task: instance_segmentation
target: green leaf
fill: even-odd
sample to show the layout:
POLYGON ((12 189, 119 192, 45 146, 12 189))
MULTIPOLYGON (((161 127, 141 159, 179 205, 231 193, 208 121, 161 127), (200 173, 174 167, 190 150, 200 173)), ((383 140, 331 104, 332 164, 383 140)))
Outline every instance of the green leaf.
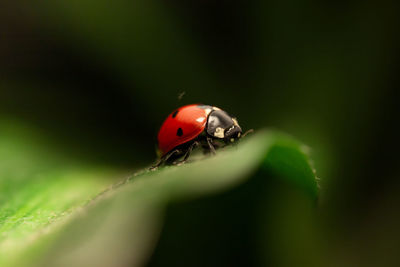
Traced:
POLYGON ((111 182, 106 178, 113 174, 111 170, 95 166, 83 165, 70 160, 60 153, 48 149, 51 145, 44 136, 35 131, 30 127, 24 126, 14 120, 0 118, 0 265, 3 266, 12 257, 18 257, 20 252, 33 244, 42 236, 44 229, 65 217, 104 189, 111 182))
MULTIPOLYGON (((225 208, 214 210, 225 201, 221 196, 232 194, 239 203, 247 203, 244 208, 248 209, 256 203, 246 201, 258 196, 264 196, 265 189, 277 183, 270 181, 281 181, 293 188, 314 202, 317 195, 317 185, 312 167, 302 145, 287 135, 274 131, 261 130, 239 142, 237 146, 218 151, 216 156, 199 159, 193 158, 192 162, 181 166, 167 166, 154 171, 144 170, 116 184, 100 194, 93 200, 88 202, 95 192, 100 192, 105 185, 103 171, 82 167, 75 169, 63 168, 63 164, 57 163, 51 168, 43 167, 40 178, 36 178, 36 166, 46 166, 46 160, 34 154, 40 151, 33 148, 29 149, 32 155, 26 155, 26 161, 37 160, 39 165, 34 164, 17 179, 13 167, 1 175, 1 193, 9 197, 2 198, 0 229, 1 239, 0 266, 110 266, 141 265, 148 261, 151 254, 155 250, 154 259, 163 259, 165 244, 169 244, 168 233, 168 224, 176 218, 183 218, 174 223, 186 237, 197 234, 185 228, 185 224, 178 221, 187 219, 194 206, 185 207, 176 213, 173 207, 181 207, 179 203, 196 203, 211 198, 211 205, 199 204, 202 208, 197 214, 205 215, 215 210, 221 222, 226 223, 232 214, 229 210, 230 196, 225 208), (246 193, 237 193, 244 188, 246 193)), ((6 159, 9 152, 26 150, 26 144, 7 141, 0 153, 0 159, 6 159)), ((204 228, 208 235, 214 235, 213 230, 204 228)), ((14 159, 20 158, 23 154, 16 154, 14 159)), ((1 171, 8 168, 4 165, 0 167, 1 171)), ((166 253, 173 258, 173 252, 166 253)), ((186 243, 187 248, 194 244, 186 243)))

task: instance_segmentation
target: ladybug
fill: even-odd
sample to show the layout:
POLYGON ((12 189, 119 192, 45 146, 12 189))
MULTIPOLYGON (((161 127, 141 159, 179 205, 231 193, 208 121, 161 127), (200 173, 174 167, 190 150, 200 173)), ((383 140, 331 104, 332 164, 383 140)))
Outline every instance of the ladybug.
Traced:
POLYGON ((186 161, 195 147, 200 146, 205 150, 203 152, 215 154, 215 149, 219 147, 233 143, 243 136, 241 127, 239 125, 237 119, 231 116, 226 112, 217 107, 213 106, 198 104, 192 104, 178 108, 169 115, 163 123, 158 133, 158 147, 160 158, 156 164, 150 169, 154 169, 164 163, 181 164, 186 161), (184 158, 179 161, 175 161, 180 158, 184 158))

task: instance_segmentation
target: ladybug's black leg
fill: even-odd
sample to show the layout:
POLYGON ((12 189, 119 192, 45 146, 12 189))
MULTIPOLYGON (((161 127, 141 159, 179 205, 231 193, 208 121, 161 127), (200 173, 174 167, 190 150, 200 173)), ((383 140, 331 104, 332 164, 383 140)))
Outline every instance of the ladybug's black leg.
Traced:
POLYGON ((149 168, 150 170, 154 170, 158 168, 161 165, 167 161, 168 161, 168 159, 176 153, 180 154, 179 153, 182 151, 178 149, 175 149, 168 153, 164 156, 159 159, 156 164, 149 168))
POLYGON ((211 152, 211 153, 215 155, 216 153, 214 146, 212 143, 212 139, 209 137, 207 137, 207 141, 209 148, 211 152))
POLYGON ((190 145, 185 153, 184 157, 183 159, 179 161, 176 161, 172 164, 176 165, 179 165, 185 163, 189 157, 193 149, 198 145, 200 144, 198 143, 200 142, 196 141, 194 142, 190 145))

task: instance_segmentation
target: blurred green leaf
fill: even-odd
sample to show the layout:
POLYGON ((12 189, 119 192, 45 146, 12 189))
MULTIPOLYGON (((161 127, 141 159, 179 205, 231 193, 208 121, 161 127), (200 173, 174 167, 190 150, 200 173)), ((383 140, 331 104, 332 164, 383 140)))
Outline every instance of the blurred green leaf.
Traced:
MULTIPOLYGON (((96 191, 100 192, 104 184, 101 171, 87 173, 83 168, 74 172, 65 172, 61 170, 54 172, 48 171, 39 183, 29 181, 30 177, 24 175, 24 181, 28 183, 24 187, 16 186, 3 191, 14 191, 15 196, 13 201, 4 201, 6 212, 1 213, 2 241, 0 262, 2 266, 12 265, 17 266, 137 266, 147 262, 160 237, 164 219, 170 205, 219 195, 243 186, 254 178, 266 180, 276 176, 299 188, 310 200, 315 201, 317 194, 317 185, 314 174, 302 145, 286 135, 277 132, 261 130, 238 145, 219 151, 218 155, 201 160, 195 160, 182 166, 167 166, 154 171, 145 170, 132 176, 98 195, 96 199, 84 205, 96 191), (272 171, 274 176, 268 175, 272 171)), ((264 194, 265 190, 256 186, 251 195, 264 194)), ((7 184, 10 180, 2 173, 2 184, 7 184)), ((7 150, 0 153, 2 158, 6 158, 7 150)), ((218 206, 218 198, 214 206, 218 206)))
POLYGON ((0 265, 3 266, 11 257, 18 257, 19 253, 34 243, 46 232, 48 227, 69 214, 78 207, 82 206, 86 202, 110 183, 108 177, 113 175, 111 170, 97 166, 90 166, 75 162, 62 154, 51 149, 52 144, 46 138, 31 127, 25 126, 15 120, 0 118, 0 265))

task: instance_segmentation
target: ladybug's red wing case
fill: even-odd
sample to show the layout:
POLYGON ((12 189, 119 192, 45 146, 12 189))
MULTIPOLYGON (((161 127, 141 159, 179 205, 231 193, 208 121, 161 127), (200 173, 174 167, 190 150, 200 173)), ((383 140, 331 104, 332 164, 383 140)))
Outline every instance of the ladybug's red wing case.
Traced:
POLYGON ((207 120, 207 110, 196 104, 184 106, 176 110, 169 115, 162 125, 158 134, 158 144, 162 157, 176 147, 192 140, 199 136, 204 130, 206 126, 207 120))

